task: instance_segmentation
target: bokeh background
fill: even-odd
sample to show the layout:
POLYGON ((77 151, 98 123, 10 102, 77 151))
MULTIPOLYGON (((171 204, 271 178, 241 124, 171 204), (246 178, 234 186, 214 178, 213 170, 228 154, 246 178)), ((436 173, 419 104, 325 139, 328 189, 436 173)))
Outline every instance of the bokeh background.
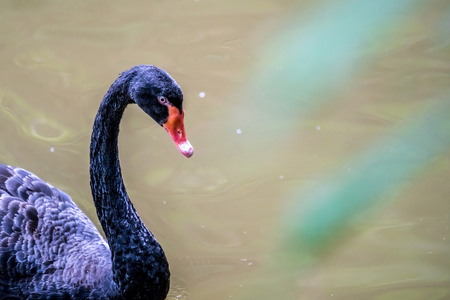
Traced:
POLYGON ((99 226, 89 190, 88 159, 90 129, 101 98, 120 72, 138 64, 153 64, 166 69, 184 89, 187 134, 196 151, 193 157, 186 161, 163 130, 134 106, 127 109, 121 126, 120 155, 126 186, 139 214, 166 250, 172 273, 172 284, 168 299, 428 299, 450 299, 450 2, 446 0, 416 1, 411 0, 287 1, 264 0, 110 1, 31 1, 4 0, 0 1, 0 161, 28 169, 68 194, 99 226))

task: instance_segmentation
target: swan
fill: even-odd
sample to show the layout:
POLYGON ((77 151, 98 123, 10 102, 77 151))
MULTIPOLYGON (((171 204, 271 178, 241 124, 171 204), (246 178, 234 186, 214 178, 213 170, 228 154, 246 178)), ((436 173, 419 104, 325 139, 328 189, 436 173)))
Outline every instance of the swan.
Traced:
POLYGON ((141 220, 127 194, 122 178, 118 152, 119 124, 127 104, 136 104, 168 132, 177 147, 186 158, 192 157, 194 150, 186 136, 184 125, 183 95, 179 86, 167 72, 155 66, 147 65, 138 65, 120 74, 104 96, 94 121, 90 147, 90 185, 97 214, 105 235, 106 241, 92 223, 67 194, 42 180, 32 173, 23 169, 7 165, 0 165, 0 299, 25 299, 29 300, 48 299, 147 299, 158 300, 166 298, 170 283, 170 273, 167 259, 161 246, 141 220))

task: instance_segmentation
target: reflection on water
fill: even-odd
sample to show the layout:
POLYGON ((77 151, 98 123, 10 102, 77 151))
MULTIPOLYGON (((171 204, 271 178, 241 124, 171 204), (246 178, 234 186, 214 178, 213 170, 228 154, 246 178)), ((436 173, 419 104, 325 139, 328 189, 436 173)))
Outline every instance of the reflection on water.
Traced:
MULTIPOLYGON (((122 125, 120 140, 121 161, 126 185, 140 215, 162 244, 168 256, 173 277, 168 299, 449 299, 449 167, 448 134, 436 135, 441 147, 427 157, 422 155, 435 140, 402 149, 386 147, 387 151, 400 151, 397 159, 381 163, 395 171, 413 170, 373 199, 366 198, 368 188, 361 188, 360 198, 351 203, 343 198, 322 208, 309 191, 312 186, 322 187, 324 193, 338 194, 328 184, 352 176, 359 178, 378 172, 383 177, 373 145, 406 138, 398 128, 414 128, 434 106, 447 99, 450 85, 448 3, 444 0, 417 6, 417 1, 397 1, 394 6, 368 9, 360 0, 345 1, 335 7, 308 1, 296 4, 289 1, 244 1, 211 2, 194 1, 164 1, 124 5, 102 1, 92 3, 40 1, 32 2, 3 1, 0 5, 0 66, 2 70, 0 82, 0 161, 26 168, 68 193, 98 226, 88 183, 88 148, 92 120, 105 91, 121 71, 139 63, 154 64, 164 68, 176 79, 184 91, 187 135, 197 151, 190 160, 183 159, 163 130, 134 107, 127 109, 122 125), (325 236, 312 231, 312 238, 321 238, 314 249, 310 240, 299 238, 291 229, 309 222, 308 217, 318 224, 336 224, 324 228, 325 236), (357 161, 366 154, 377 166, 358 174, 357 161), (325 222, 338 209, 347 213, 348 218, 325 222), (311 201, 320 208, 313 214, 298 208, 311 205, 311 201), (355 27, 350 30, 343 20, 355 27)), ((439 118, 436 132, 448 132, 448 122, 439 118)), ((359 187, 350 185, 350 192, 359 187)))

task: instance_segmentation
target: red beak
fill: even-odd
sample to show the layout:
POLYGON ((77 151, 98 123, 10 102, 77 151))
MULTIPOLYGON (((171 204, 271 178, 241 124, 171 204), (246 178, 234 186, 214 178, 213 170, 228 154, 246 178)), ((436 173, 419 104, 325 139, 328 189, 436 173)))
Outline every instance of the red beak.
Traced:
POLYGON ((169 116, 167 121, 163 125, 163 126, 169 134, 182 154, 187 158, 189 158, 193 155, 194 151, 193 147, 191 145, 187 139, 184 126, 184 109, 181 114, 178 108, 169 105, 169 116))

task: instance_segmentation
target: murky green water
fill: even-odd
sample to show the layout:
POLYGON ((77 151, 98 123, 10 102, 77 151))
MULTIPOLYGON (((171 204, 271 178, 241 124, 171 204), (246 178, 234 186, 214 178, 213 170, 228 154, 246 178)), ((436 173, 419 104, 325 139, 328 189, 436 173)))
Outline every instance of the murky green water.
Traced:
POLYGON ((187 134, 196 151, 192 159, 184 160, 164 131, 135 107, 127 109, 121 128, 120 145, 122 169, 130 196, 147 226, 153 231, 168 255, 173 277, 168 299, 450 299, 450 221, 450 148, 449 123, 446 118, 450 101, 450 6, 448 1, 400 1, 392 8, 383 0, 373 7, 358 0, 326 3, 283 1, 189 1, 88 2, 72 1, 0 1, 0 161, 27 169, 70 194, 91 219, 97 220, 89 191, 88 164, 89 135, 96 110, 106 90, 120 72, 136 64, 154 64, 167 70, 183 88, 185 99, 187 134))

